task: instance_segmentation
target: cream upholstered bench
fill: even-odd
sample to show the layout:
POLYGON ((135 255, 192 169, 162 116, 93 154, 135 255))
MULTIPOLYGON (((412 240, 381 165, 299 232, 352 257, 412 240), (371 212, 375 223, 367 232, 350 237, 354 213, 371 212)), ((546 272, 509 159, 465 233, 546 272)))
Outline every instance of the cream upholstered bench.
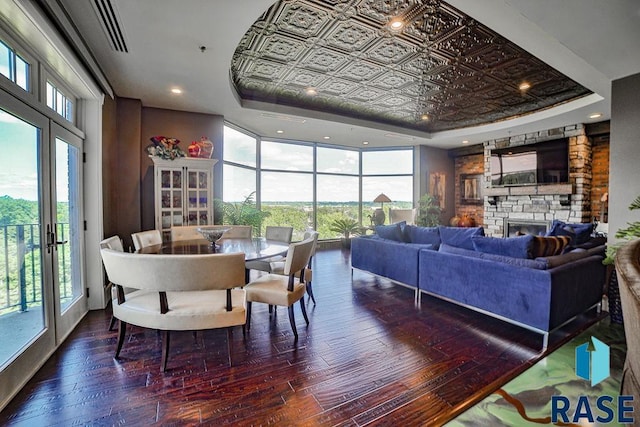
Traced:
POLYGON ((246 291, 238 288, 245 284, 244 253, 193 255, 166 255, 134 254, 103 248, 101 254, 109 280, 118 287, 113 304, 113 314, 120 322, 118 341, 115 357, 118 358, 124 341, 127 324, 163 331, 164 346, 161 365, 162 372, 166 370, 169 348, 169 331, 189 330, 193 331, 218 328, 227 328, 246 324, 246 291), (125 295, 122 287, 135 288, 136 290, 125 295))

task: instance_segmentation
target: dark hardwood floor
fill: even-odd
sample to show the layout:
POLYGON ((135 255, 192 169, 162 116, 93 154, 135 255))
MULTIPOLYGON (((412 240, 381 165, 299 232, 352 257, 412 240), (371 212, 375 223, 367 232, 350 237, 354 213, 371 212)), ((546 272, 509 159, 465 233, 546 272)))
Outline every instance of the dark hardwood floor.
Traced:
MULTIPOLYGON (((0 414, 0 425, 195 425, 335 425, 346 426, 373 425, 441 425, 530 366, 539 358, 540 335, 425 295, 420 308, 415 306, 412 290, 356 270, 351 280, 348 251, 322 250, 314 259, 314 292, 318 305, 307 304, 311 324, 307 328, 297 305, 295 309, 300 340, 295 344, 285 308, 270 316, 266 306, 254 304, 251 331, 244 336, 240 328, 234 328, 230 344, 225 330, 204 331, 195 338, 192 333, 173 333, 167 373, 160 373, 160 335, 155 331, 132 328, 119 360, 113 359, 117 332, 107 331, 111 310, 91 311, 65 343, 6 408, 0 414), (228 345, 231 349, 232 367, 229 363, 228 345)), ((579 326, 558 332, 552 339, 551 349, 573 334, 579 326)), ((592 321, 588 316, 581 325, 592 321)))

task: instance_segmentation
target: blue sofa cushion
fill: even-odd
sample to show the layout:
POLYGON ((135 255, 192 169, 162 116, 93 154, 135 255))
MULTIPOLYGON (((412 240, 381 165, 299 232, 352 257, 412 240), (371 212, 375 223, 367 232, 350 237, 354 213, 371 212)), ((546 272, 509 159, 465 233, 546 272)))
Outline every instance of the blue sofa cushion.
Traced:
POLYGON ((571 246, 581 245, 589 241, 593 232, 593 223, 568 223, 558 220, 554 220, 549 230, 546 235, 549 236, 567 236, 571 237, 571 246))
POLYGON ((479 252, 505 256, 524 259, 532 258, 532 249, 533 235, 525 235, 521 236, 508 238, 502 238, 478 236, 472 236, 471 238, 474 249, 479 252))
POLYGON ((389 225, 380 225, 375 227, 376 234, 381 238, 392 240, 399 242, 405 242, 404 234, 402 229, 403 225, 402 223, 397 223, 389 225))
POLYGON ((475 250, 474 249, 471 237, 476 236, 484 236, 484 227, 456 227, 438 226, 438 230, 440 235, 440 239, 442 243, 452 246, 459 247, 471 250, 475 250))
POLYGON ((439 248, 439 252, 483 259, 490 261, 499 262, 517 267, 530 268, 540 270, 545 270, 549 267, 546 259, 526 259, 488 253, 480 252, 452 246, 442 243, 439 248))
POLYGON ((439 232, 437 227, 423 227, 411 225, 407 225, 404 227, 405 241, 410 243, 429 244, 433 245, 436 250, 440 242, 440 237, 439 232))

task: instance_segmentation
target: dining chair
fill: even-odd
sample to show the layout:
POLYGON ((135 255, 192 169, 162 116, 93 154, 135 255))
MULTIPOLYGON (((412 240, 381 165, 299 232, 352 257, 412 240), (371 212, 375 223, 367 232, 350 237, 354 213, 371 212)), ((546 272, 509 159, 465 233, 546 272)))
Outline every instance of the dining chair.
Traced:
MULTIPOLYGON (((293 227, 287 226, 267 226, 265 230, 265 239, 290 244, 291 242, 293 231, 293 227)), ((272 273, 271 267, 271 263, 285 260, 282 255, 260 260, 250 261, 246 262, 246 270, 255 270, 264 271, 268 273, 272 273)))
MULTIPOLYGON (((124 252, 124 247, 122 241, 119 236, 115 235, 114 236, 107 238, 103 240, 99 243, 100 249, 106 248, 121 252, 124 252)), ((112 315, 108 330, 112 331, 116 321, 116 317, 112 315)), ((111 282, 110 284, 111 286, 112 298, 115 297, 116 287, 111 282)), ((128 294, 131 290, 131 288, 127 288, 123 291, 128 294)))
POLYGON ((230 228, 222 236, 222 238, 235 239, 251 239, 252 235, 252 226, 248 225, 224 225, 220 227, 230 228))
POLYGON ((134 233, 131 235, 134 245, 136 251, 142 248, 158 244, 162 244, 162 236, 160 230, 150 230, 134 233))
POLYGON ((246 285, 244 288, 247 294, 247 330, 250 330, 252 302, 259 302, 274 306, 283 306, 288 307, 289 319, 295 339, 299 339, 295 322, 294 309, 295 302, 300 301, 300 306, 305 320, 308 326, 309 321, 304 304, 304 298, 306 286, 304 273, 310 258, 314 243, 314 239, 310 238, 297 243, 291 243, 287 252, 284 270, 284 275, 274 274, 269 274, 262 276, 246 285))
MULTIPOLYGON (((316 306, 316 301, 313 293, 312 284, 312 259, 316 252, 317 244, 319 233, 313 230, 310 230, 305 232, 303 236, 303 241, 313 237, 314 243, 307 267, 304 272, 304 277, 306 284, 306 290, 309 297, 313 302, 316 306)), ((276 261, 270 263, 270 268, 272 273, 284 275, 285 261, 276 261)))
POLYGON ((202 226, 175 226, 171 227, 170 233, 171 237, 171 241, 179 241, 199 239, 203 239, 204 237, 201 233, 196 230, 202 226))
POLYGON ((122 349, 128 324, 162 331, 164 346, 162 351, 161 370, 165 372, 169 355, 170 331, 194 331, 227 327, 229 360, 231 360, 231 327, 246 324, 246 291, 238 287, 244 286, 244 253, 190 255, 160 255, 129 253, 103 248, 100 253, 110 281, 116 285, 117 291, 113 303, 114 316, 119 320, 119 330, 115 357, 118 358, 122 349), (124 286, 137 289, 129 294, 123 293, 124 286))
POLYGON ((418 210, 414 208, 412 209, 394 209, 390 208, 389 211, 390 222, 391 224, 403 221, 406 221, 406 225, 415 225, 416 215, 418 210))

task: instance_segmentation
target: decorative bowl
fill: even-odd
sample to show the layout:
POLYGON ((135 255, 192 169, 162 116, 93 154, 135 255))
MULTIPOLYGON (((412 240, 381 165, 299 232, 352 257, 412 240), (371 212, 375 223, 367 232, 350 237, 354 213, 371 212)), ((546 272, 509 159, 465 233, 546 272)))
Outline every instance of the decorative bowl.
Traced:
POLYGON ((200 227, 195 229, 201 234, 213 245, 215 245, 215 242, 221 238, 224 232, 228 231, 231 228, 219 227, 200 227))

